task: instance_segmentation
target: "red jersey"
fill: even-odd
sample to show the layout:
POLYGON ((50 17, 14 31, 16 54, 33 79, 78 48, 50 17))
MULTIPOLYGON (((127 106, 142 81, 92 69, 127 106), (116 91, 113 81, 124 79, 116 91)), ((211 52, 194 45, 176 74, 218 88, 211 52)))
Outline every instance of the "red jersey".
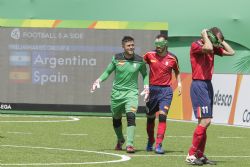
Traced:
POLYGON ((190 51, 190 58, 192 69, 192 79, 205 80, 211 80, 214 69, 214 54, 222 56, 223 52, 223 48, 216 48, 214 47, 213 53, 203 53, 202 51, 202 47, 204 44, 202 40, 198 40, 198 41, 192 43, 190 51))
POLYGON ((171 84, 172 74, 172 70, 174 70, 179 73, 179 69, 178 60, 176 56, 169 52, 168 51, 164 57, 157 55, 156 51, 150 51, 145 54, 144 57, 145 62, 149 65, 150 70, 149 83, 151 85, 166 86, 171 84))

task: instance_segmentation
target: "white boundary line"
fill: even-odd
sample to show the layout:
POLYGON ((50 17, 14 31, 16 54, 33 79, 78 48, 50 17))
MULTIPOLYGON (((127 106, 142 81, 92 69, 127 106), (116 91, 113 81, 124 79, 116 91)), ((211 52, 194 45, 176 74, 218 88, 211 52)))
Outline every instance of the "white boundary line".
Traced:
MULTIPOLYGON (((35 122, 61 122, 76 121, 80 120, 79 118, 71 116, 44 116, 46 115, 38 116, 31 116, 27 115, 23 116, 22 114, 22 116, 18 115, 14 115, 13 117, 56 117, 56 118, 60 117, 64 117, 74 119, 72 120, 53 121, 33 121, 35 122)), ((231 127, 244 128, 250 128, 250 126, 236 125, 231 125, 220 123, 216 123, 212 122, 212 125, 227 126, 231 127)), ((169 121, 178 122, 195 123, 197 124, 197 121, 193 120, 184 120, 170 119, 166 119, 169 121)), ((109 116, 105 117, 101 117, 95 116, 97 117, 87 116, 79 116, 82 118, 97 118, 106 119, 110 119, 113 117, 109 116)), ((6 114, 2 115, 0 113, 0 117, 10 117, 13 115, 9 116, 11 115, 4 115, 6 114)), ((135 119, 146 119, 146 117, 138 117, 135 119)), ((29 122, 27 121, 12 121, 15 122, 29 122)), ((0 123, 3 122, 5 122, 5 121, 0 121, 0 123)), ((11 121, 7 121, 6 122, 10 122, 11 121)), ((28 121, 31 122, 32 122, 32 121, 28 121)))
MULTIPOLYGON (((81 119, 76 117, 70 116, 51 116, 41 115, 43 116, 37 115, 1 115, 0 113, 0 117, 29 117, 34 118, 38 117, 39 118, 71 118, 68 120, 57 120, 39 121, 0 121, 0 123, 5 122, 9 123, 16 122, 20 123, 21 122, 26 123, 33 122, 67 122, 78 121, 81 119)), ((217 138, 224 139, 240 139, 245 137, 243 137, 234 136, 230 137, 224 136, 220 136, 217 138)), ((195 121, 178 120, 168 119, 170 121, 176 122, 180 122, 195 123, 195 121)), ((193 136, 169 136, 167 137, 174 138, 190 138, 193 136)), ((80 136, 89 135, 87 134, 62 134, 60 135, 65 135, 80 136)), ((239 127, 239 126, 230 125, 216 124, 217 125, 228 126, 239 127)), ((112 117, 94 117, 96 118, 105 119, 103 118, 108 118, 110 119, 112 117)), ((136 119, 147 119, 144 117, 139 117, 136 119)), ((90 118, 94 118, 92 117, 85 116, 81 118, 86 118, 86 117, 90 118)), ((240 127, 242 128, 250 128, 248 127, 240 127)), ((142 137, 138 135, 134 137, 142 137)), ((10 133, 12 133, 11 131, 10 133)))
POLYGON ((38 165, 43 166, 62 165, 78 165, 95 164, 113 163, 115 163, 127 161, 131 159, 129 156, 112 153, 103 152, 95 151, 84 150, 72 149, 55 148, 45 147, 40 147, 26 146, 8 145, 0 145, 0 147, 5 147, 20 148, 37 149, 55 150, 64 151, 81 152, 93 153, 100 154, 109 155, 119 157, 122 159, 109 161, 91 162, 82 162, 76 163, 72 162, 62 163, 36 163, 16 164, 8 164, 0 163, 0 166, 40 166, 38 165))
POLYGON ((220 136, 217 138, 224 139, 242 139, 246 137, 233 136, 229 137, 230 136, 220 136))
POLYGON ((29 132, 8 132, 6 133, 15 134, 27 135, 31 135, 33 133, 29 132))
POLYGON ((45 117, 54 118, 52 117, 56 118, 61 117, 66 118, 71 117, 73 116, 64 116, 50 115, 14 115, 10 114, 12 115, 6 114, 0 114, 0 117, 45 117))
POLYGON ((33 116, 27 115, 23 116, 22 114, 22 116, 14 115, 0 115, 0 117, 22 117, 37 118, 68 118, 70 119, 58 120, 52 120, 36 121, 1 121, 0 119, 0 123, 15 123, 13 122, 17 123, 15 122, 22 123, 28 123, 33 122, 31 123, 39 122, 37 123, 42 122, 66 122, 79 121, 80 119, 76 117, 68 116, 70 117, 60 116, 33 116))
POLYGON ((62 133, 59 135, 72 136, 87 136, 89 134, 70 134, 62 133))

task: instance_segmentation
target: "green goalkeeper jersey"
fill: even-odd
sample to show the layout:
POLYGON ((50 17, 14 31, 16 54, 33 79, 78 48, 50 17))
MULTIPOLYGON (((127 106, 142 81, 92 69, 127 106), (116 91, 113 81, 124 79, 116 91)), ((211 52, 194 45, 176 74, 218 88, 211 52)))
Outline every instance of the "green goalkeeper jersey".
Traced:
POLYGON ((138 55, 135 54, 131 59, 126 59, 124 55, 126 53, 120 53, 115 55, 112 59, 112 61, 105 70, 104 73, 98 78, 102 81, 106 80, 113 71, 115 71, 115 74, 113 84, 113 89, 124 91, 130 90, 134 91, 138 91, 138 76, 139 72, 140 72, 143 78, 144 85, 148 85, 148 76, 145 61, 144 63, 143 58, 138 55))

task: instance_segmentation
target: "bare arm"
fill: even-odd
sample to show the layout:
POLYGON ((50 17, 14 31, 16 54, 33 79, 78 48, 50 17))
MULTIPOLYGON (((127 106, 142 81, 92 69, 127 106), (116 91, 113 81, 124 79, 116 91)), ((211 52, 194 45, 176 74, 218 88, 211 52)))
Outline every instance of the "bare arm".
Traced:
POLYGON ((202 38, 204 42, 204 45, 202 47, 202 51, 205 53, 214 51, 213 50, 213 46, 211 42, 208 37, 207 33, 207 29, 203 29, 201 33, 202 38))
POLYGON ((220 43, 222 44, 224 49, 223 54, 223 55, 228 56, 232 56, 236 53, 235 52, 229 44, 225 41, 225 40, 220 43))
POLYGON ((182 93, 182 86, 181 81, 180 72, 175 70, 174 69, 175 76, 177 80, 178 84, 178 95, 180 96, 182 93))

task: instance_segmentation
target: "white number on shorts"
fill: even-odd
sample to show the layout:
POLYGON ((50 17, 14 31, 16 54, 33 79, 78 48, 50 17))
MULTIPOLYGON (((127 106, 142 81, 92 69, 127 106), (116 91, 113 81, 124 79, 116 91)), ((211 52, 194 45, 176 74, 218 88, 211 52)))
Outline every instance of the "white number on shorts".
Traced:
POLYGON ((202 112, 205 114, 208 113, 208 106, 203 106, 202 108, 202 112))

